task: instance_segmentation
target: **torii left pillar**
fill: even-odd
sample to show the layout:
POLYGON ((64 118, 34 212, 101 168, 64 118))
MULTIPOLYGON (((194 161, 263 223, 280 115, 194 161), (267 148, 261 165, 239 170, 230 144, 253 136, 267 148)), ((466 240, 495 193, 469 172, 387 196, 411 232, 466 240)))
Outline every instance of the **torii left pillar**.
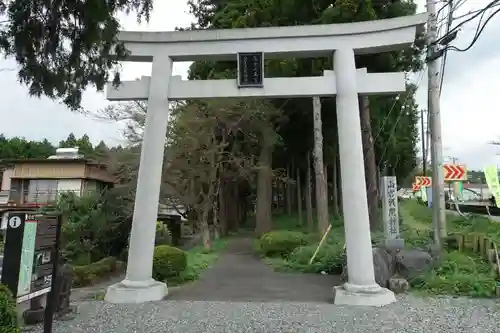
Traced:
POLYGON ((152 271, 156 224, 161 183, 165 142, 169 113, 169 103, 168 98, 169 84, 172 72, 172 59, 167 55, 155 55, 153 59, 144 134, 142 145, 132 226, 129 248, 126 276, 124 280, 109 287, 105 296, 105 300, 114 303, 139 303, 163 299, 168 293, 167 284, 152 279, 152 271))

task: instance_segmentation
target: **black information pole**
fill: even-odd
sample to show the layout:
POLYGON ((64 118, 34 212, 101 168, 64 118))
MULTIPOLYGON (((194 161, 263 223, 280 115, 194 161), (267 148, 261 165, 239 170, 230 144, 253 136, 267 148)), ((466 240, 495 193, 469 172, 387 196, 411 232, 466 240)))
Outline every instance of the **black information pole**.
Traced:
POLYGON ((53 247, 52 258, 52 270, 51 289, 47 297, 47 298, 44 316, 44 328, 43 333, 52 333, 53 321, 54 314, 56 309, 57 301, 57 285, 59 274, 60 248, 61 234, 62 216, 58 215, 54 217, 57 219, 55 237, 55 243, 53 247))
POLYGON ((58 306, 57 284, 59 283, 59 271, 61 231, 62 218, 60 214, 37 214, 32 211, 22 211, 16 210, 8 213, 6 239, 4 249, 4 256, 2 270, 1 283, 6 285, 12 293, 17 303, 25 302, 47 294, 47 300, 44 313, 44 328, 43 333, 52 333, 53 318, 58 306))
POLYGON ((263 87, 264 73, 264 56, 262 52, 253 52, 251 53, 238 53, 237 61, 238 73, 238 87, 241 88, 259 88, 263 87))

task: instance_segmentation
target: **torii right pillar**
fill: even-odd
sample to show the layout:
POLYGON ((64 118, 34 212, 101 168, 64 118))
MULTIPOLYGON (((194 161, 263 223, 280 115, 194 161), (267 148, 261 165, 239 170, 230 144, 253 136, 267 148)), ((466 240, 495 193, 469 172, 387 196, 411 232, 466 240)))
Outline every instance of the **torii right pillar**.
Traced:
POLYGON ((378 285, 375 281, 368 208, 366 190, 363 149, 362 144, 356 69, 353 49, 344 48, 334 51, 334 70, 337 90, 336 105, 341 175, 342 197, 346 199, 342 200, 343 206, 347 259, 348 282, 341 286, 334 287, 334 303, 343 305, 383 306, 396 301, 394 293, 389 290, 378 285))

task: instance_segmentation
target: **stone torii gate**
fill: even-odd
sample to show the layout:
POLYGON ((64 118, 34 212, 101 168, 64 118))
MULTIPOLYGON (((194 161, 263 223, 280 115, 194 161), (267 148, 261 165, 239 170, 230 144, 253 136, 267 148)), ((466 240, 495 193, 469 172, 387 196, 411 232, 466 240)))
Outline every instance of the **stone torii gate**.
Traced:
POLYGON ((168 293, 167 285, 152 279, 152 264, 155 236, 155 229, 161 180, 165 138, 169 113, 169 101, 175 100, 232 97, 275 98, 279 97, 336 96, 340 162, 342 177, 341 181, 345 227, 348 273, 348 283, 334 288, 335 304, 384 305, 395 301, 394 294, 375 283, 367 202, 358 99, 358 94, 393 94, 405 91, 405 73, 367 73, 365 69, 356 69, 354 55, 359 54, 370 54, 400 49, 413 44, 417 27, 425 23, 427 16, 424 14, 384 20, 342 24, 220 30, 179 31, 171 32, 121 32, 119 38, 130 52, 127 61, 152 62, 151 76, 135 81, 124 82, 117 90, 108 85, 107 98, 112 101, 135 100, 147 100, 148 106, 140 162, 126 276, 123 281, 108 288, 105 299, 117 303, 137 303, 163 299, 168 293), (264 78, 262 71, 254 67, 256 80, 248 87, 242 86, 242 80, 199 80, 187 81, 171 74, 173 61, 222 60, 242 60, 241 53, 261 54, 256 63, 261 67, 265 58, 316 57, 333 56, 334 71, 324 71, 323 76, 290 78, 264 78))

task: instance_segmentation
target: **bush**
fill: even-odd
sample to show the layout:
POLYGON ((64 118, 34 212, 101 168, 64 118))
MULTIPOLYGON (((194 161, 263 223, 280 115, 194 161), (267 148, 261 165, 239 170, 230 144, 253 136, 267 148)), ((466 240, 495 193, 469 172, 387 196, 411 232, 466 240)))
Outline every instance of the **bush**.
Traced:
POLYGON ((78 266, 73 266, 73 285, 77 287, 87 286, 93 284, 99 280, 109 276, 117 272, 117 268, 122 267, 121 263, 120 263, 113 257, 106 257, 99 261, 92 263, 88 265, 78 266))
POLYGON ((20 329, 18 321, 18 317, 16 308, 16 304, 9 289, 5 285, 0 285, 0 333, 19 333, 20 329))
POLYGON ((156 225, 155 245, 171 245, 172 243, 172 237, 171 233, 166 224, 162 222, 158 221, 157 220, 156 225))
POLYGON ((261 253, 265 256, 279 256, 286 257, 298 247, 307 244, 309 240, 309 236, 301 232, 295 231, 271 231, 261 236, 259 243, 259 249, 261 253))
POLYGON ((334 244, 324 244, 318 252, 313 262, 310 265, 309 262, 319 243, 313 245, 301 246, 295 249, 288 257, 288 265, 292 270, 310 273, 319 273, 324 272, 328 274, 340 274, 342 271, 342 267, 345 262, 346 257, 343 247, 343 243, 334 244))
POLYGON ((85 195, 79 196, 71 192, 63 193, 59 195, 55 206, 43 206, 40 212, 55 211, 66 217, 62 227, 62 242, 61 246, 63 257, 74 265, 81 266, 90 264, 106 256, 118 256, 126 246, 127 237, 130 232, 131 221, 128 210, 131 205, 121 193, 119 188, 106 190, 101 193, 89 193, 85 195))
POLYGON ((410 281, 413 287, 432 294, 442 294, 458 296, 485 297, 489 297, 493 296, 495 292, 496 282, 492 273, 490 264, 478 257, 457 251, 452 251, 443 255, 443 259, 440 266, 410 281))
POLYGON ((187 265, 187 257, 185 252, 180 249, 167 245, 161 245, 155 247, 154 251, 153 264, 153 278, 159 281, 163 281, 169 278, 179 276, 181 272, 185 270, 187 265))

